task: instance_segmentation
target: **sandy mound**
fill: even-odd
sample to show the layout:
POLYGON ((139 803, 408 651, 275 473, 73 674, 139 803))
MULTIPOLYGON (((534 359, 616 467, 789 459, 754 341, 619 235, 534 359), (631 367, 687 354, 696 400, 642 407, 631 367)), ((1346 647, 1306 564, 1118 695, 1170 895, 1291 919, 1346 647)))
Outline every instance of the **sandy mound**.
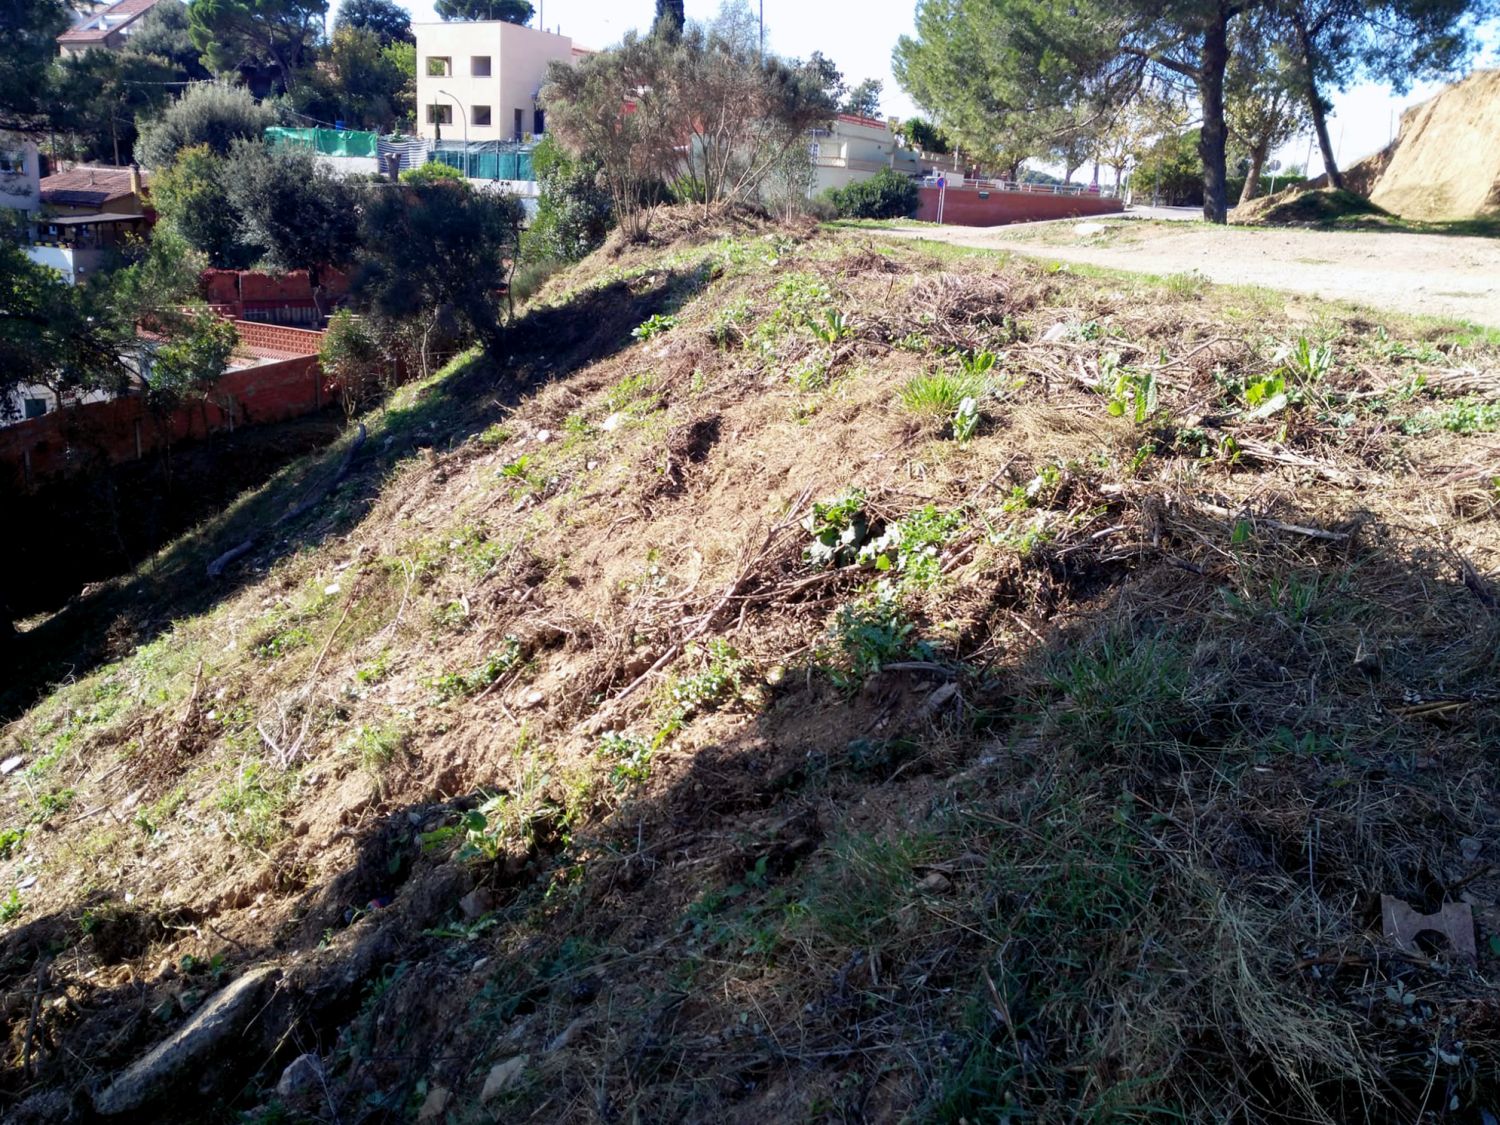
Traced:
POLYGON ((1405 218, 1428 220, 1461 219, 1500 212, 1500 71, 1479 71, 1424 103, 1407 111, 1388 165, 1369 193, 1373 203, 1405 218))
POLYGON ((1390 146, 1344 170, 1345 192, 1328 192, 1326 175, 1236 207, 1229 218, 1236 223, 1292 223, 1327 222, 1349 214, 1382 211, 1408 219, 1435 221, 1466 219, 1500 212, 1500 71, 1480 71, 1405 112, 1399 134, 1390 146), (1355 205, 1349 196, 1366 198, 1374 207, 1355 205), (1311 193, 1322 197, 1315 201, 1305 200, 1311 193))

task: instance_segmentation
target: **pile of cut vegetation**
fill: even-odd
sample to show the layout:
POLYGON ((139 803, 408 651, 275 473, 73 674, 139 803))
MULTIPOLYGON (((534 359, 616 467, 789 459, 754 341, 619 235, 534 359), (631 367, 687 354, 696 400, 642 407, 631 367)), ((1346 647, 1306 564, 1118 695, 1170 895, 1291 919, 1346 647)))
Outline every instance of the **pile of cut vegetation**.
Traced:
POLYGON ((12 692, 61 667, 2 732, 0 990, 9 1051, 0 1093, 8 1120, 307 1121, 1442 1120, 1500 1107, 1500 843, 1495 831, 1500 538, 1499 341, 1460 327, 1402 321, 1179 279, 1077 274, 1018 259, 768 227, 717 236, 685 222, 671 244, 602 254, 553 279, 514 325, 504 355, 466 358, 363 420, 367 435, 300 463, 145 566, 27 629, 12 692), (1446 918, 1452 945, 1385 932, 1381 898, 1446 918), (205 565, 248 539, 253 546, 209 581, 205 565))
POLYGON ((1230 215, 1233 223, 1280 226, 1337 224, 1351 218, 1373 218, 1386 215, 1384 211, 1363 196, 1347 190, 1324 187, 1309 188, 1299 187, 1238 205, 1230 215))

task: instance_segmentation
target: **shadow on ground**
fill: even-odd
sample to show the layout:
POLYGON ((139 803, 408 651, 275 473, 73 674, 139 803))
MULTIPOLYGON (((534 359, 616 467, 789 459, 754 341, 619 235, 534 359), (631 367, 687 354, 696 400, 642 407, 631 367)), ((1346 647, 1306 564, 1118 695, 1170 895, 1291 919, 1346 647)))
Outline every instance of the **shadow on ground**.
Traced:
MULTIPOLYGON (((405 804, 357 830, 355 861, 327 885, 283 888, 300 899, 287 924, 258 943, 219 942, 224 959, 93 988, 83 966, 126 962, 167 927, 194 927, 212 945, 215 919, 184 912, 139 917, 122 903, 83 902, 8 934, 0 949, 12 1059, 3 1085, 19 1120, 65 1120, 228 979, 268 965, 279 974, 243 1021, 154 1090, 153 1121, 226 1120, 255 1105, 314 1121, 407 1121, 441 1089, 458 1119, 804 1121, 983 1120, 999 1106, 1067 1119, 1203 1119, 1209 1105, 1236 1106, 1235 1119, 1413 1120, 1432 1094, 1428 1047, 1461 1038, 1473 1068, 1451 1078, 1441 1096, 1477 1112, 1495 1107, 1500 1005, 1483 975, 1438 956, 1400 956, 1369 930, 1368 898, 1386 892, 1428 908, 1492 881, 1459 858, 1470 834, 1481 834, 1495 767, 1481 752, 1498 719, 1486 688, 1500 623, 1475 620, 1473 595, 1430 558, 1398 551, 1366 517, 1322 528, 1307 514, 1278 512, 1311 538, 1263 530, 1229 545, 1168 524, 1127 558, 1093 540, 1054 544, 1018 570, 984 573, 973 627, 936 662, 876 674, 850 695, 813 665, 791 669, 756 709, 701 715, 708 736, 689 752, 660 751, 643 786, 622 782, 580 823, 546 810, 468 859, 460 851, 484 779, 464 779, 465 797, 405 804), (319 1056, 325 1078, 275 1100, 267 1090, 301 1053, 319 1056), (1459 703, 1430 717, 1400 709, 1429 694, 1459 703), (1380 654, 1379 675, 1353 658, 1356 644, 1380 654)), ((495 388, 489 374, 438 388, 467 402, 495 388)))

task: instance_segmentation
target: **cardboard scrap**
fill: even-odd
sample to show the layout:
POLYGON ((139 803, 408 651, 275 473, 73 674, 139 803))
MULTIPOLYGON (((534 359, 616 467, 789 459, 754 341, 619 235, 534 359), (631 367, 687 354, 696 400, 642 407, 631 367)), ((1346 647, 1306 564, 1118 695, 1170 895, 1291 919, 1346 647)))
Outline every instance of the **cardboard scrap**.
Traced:
POLYGON ((1428 932, 1435 933, 1447 939, 1449 948, 1454 955, 1477 959, 1474 922, 1471 907, 1464 903, 1445 903, 1437 913, 1421 914, 1407 903, 1389 895, 1381 895, 1382 918, 1384 934, 1399 947, 1409 952, 1422 953, 1416 941, 1420 934, 1428 932))

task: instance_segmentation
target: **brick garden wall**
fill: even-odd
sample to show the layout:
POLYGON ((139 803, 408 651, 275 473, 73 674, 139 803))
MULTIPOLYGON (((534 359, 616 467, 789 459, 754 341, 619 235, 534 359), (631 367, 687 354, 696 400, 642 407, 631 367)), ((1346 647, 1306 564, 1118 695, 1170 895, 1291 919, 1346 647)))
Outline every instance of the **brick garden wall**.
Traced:
MULTIPOLYGON (((71 407, 36 418, 0 428, 0 487, 30 488, 48 480, 108 464, 117 464, 142 458, 168 444, 203 438, 214 432, 290 419, 319 410, 334 400, 336 389, 324 379, 315 355, 304 355, 230 372, 219 380, 209 401, 192 402, 163 417, 152 413, 138 394, 105 402, 71 407)), ((318 333, 299 332, 300 336, 317 337, 318 333)))
MULTIPOLYGON (((1007 191, 988 191, 988 198, 981 199, 979 190, 964 187, 948 189, 943 211, 943 221, 945 225, 993 226, 1019 222, 1092 216, 1123 212, 1123 206, 1118 199, 1087 195, 1063 195, 1007 191)), ((919 188, 920 203, 915 217, 920 220, 937 222, 939 188, 919 188)))

